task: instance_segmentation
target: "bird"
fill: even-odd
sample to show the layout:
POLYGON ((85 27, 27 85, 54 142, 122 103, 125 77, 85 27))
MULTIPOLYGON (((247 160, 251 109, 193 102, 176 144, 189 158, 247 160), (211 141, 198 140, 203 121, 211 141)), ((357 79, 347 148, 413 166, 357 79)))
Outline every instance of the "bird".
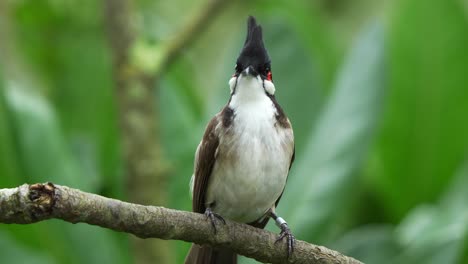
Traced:
MULTIPOLYGON (((235 71, 228 83, 230 88, 230 97, 226 105, 211 119, 195 152, 194 171, 190 181, 190 188, 192 196, 192 208, 194 212, 205 214, 211 223, 216 234, 216 225, 225 223, 225 219, 248 224, 263 230, 270 218, 274 219, 281 232, 276 242, 286 239, 288 258, 293 251, 295 239, 286 221, 277 215, 275 209, 284 191, 288 175, 295 156, 294 134, 291 123, 276 99, 270 58, 264 44, 261 27, 253 16, 247 18, 247 35, 243 46, 235 64, 235 71)), ((193 244, 185 260, 185 264, 214 264, 219 263, 228 264, 237 263, 237 255, 229 249, 212 248, 205 245, 193 244)))

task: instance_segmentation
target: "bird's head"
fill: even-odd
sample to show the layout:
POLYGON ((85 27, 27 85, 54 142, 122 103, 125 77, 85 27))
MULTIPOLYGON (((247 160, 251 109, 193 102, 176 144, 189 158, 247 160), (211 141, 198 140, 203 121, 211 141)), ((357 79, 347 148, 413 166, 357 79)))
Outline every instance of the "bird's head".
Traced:
POLYGON ((249 16, 247 24, 247 36, 244 45, 236 62, 235 72, 230 81, 231 94, 236 93, 236 86, 241 82, 249 82, 251 85, 257 83, 269 94, 273 95, 275 91, 275 88, 273 84, 271 68, 271 62, 267 50, 265 49, 262 34, 262 27, 258 25, 254 17, 249 16))

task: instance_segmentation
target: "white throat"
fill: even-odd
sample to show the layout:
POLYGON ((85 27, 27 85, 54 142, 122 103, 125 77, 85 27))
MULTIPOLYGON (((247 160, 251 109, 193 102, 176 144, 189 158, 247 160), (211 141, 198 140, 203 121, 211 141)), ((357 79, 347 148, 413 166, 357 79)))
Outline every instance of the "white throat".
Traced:
POLYGON ((229 82, 230 87, 232 96, 229 106, 234 109, 240 105, 263 101, 267 99, 270 101, 266 93, 274 96, 275 89, 274 85, 271 81, 267 80, 262 80, 259 75, 255 77, 250 75, 246 76, 240 75, 231 78, 229 82))
POLYGON ((235 91, 231 99, 230 105, 234 107, 244 103, 251 103, 264 99, 262 98, 267 98, 265 91, 263 87, 261 78, 259 76, 255 77, 251 76, 239 76, 237 79, 237 84, 235 88, 235 91))

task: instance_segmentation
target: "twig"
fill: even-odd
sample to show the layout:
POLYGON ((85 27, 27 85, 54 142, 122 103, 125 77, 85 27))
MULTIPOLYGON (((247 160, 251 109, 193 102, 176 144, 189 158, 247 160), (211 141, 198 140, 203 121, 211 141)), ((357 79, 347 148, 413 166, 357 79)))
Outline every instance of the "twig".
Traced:
POLYGON ((0 189, 0 223, 29 224, 53 218, 57 218, 73 223, 81 222, 99 226, 121 232, 131 233, 141 238, 156 238, 181 240, 198 244, 229 248, 242 255, 256 259, 261 262, 276 263, 338 263, 357 264, 361 262, 324 247, 310 244, 303 241, 297 241, 293 255, 287 260, 286 244, 282 243, 274 243, 278 235, 267 231, 243 224, 227 221, 225 225, 220 225, 214 235, 211 224, 202 214, 181 211, 153 206, 145 206, 123 202, 63 186, 48 183, 44 184, 23 185, 16 188, 6 189, 0 189))
POLYGON ((168 42, 166 51, 160 63, 156 68, 156 72, 153 73, 157 76, 163 74, 170 64, 175 61, 185 48, 191 43, 193 43, 196 38, 201 35, 201 32, 208 27, 209 23, 213 21, 223 8, 226 5, 230 3, 230 1, 220 0, 207 0, 199 9, 199 13, 186 23, 185 27, 173 39, 168 42))

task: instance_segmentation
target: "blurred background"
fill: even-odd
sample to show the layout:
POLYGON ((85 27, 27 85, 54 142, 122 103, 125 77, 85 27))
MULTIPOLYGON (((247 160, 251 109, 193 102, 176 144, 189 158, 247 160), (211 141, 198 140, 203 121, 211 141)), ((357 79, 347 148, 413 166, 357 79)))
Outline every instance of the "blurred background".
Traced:
MULTIPOLYGON (((23 0, 0 0, 0 188, 10 188, 21 184, 49 181, 118 199, 184 210, 191 210, 188 184, 192 171, 194 152, 209 119, 224 106, 229 97, 228 81, 245 37, 247 15, 255 15, 263 27, 265 42, 271 58, 278 99, 293 124, 296 140, 296 158, 278 211, 289 223, 297 238, 329 247, 368 263, 468 263, 468 2, 463 0, 407 0, 223 1, 201 0, 192 1, 62 0, 27 1, 23 0)), ((53 220, 31 225, 0 225, 0 263, 182 263, 190 244, 178 241, 146 240, 88 225, 53 220)), ((280 233, 270 222, 268 229, 280 233)), ((255 263, 243 258, 240 263, 255 263)))

